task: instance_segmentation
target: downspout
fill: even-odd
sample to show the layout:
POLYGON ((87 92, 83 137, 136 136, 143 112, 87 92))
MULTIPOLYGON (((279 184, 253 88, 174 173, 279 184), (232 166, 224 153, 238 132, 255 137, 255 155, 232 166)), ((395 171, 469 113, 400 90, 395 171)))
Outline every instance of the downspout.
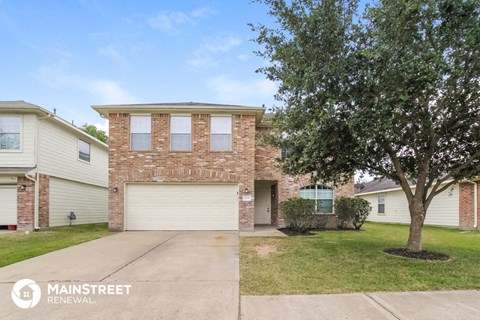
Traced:
POLYGON ((25 177, 30 180, 34 182, 35 189, 34 192, 34 228, 35 230, 39 230, 39 190, 38 175, 36 168, 35 169, 35 174, 33 177, 29 175, 29 172, 25 173, 25 177))
POLYGON ((34 154, 35 170, 34 175, 31 175, 27 172, 25 175, 26 178, 34 182, 35 189, 34 190, 34 229, 39 231, 39 188, 40 190, 39 181, 38 163, 39 145, 38 141, 39 139, 39 128, 38 121, 48 118, 52 117, 52 114, 48 113, 45 117, 39 117, 35 127, 36 135, 35 133, 34 150, 34 154))
POLYGON ((477 229, 478 227, 478 202, 477 198, 478 194, 478 186, 476 182, 472 181, 466 181, 474 185, 474 201, 473 205, 474 209, 474 222, 473 229, 477 229))

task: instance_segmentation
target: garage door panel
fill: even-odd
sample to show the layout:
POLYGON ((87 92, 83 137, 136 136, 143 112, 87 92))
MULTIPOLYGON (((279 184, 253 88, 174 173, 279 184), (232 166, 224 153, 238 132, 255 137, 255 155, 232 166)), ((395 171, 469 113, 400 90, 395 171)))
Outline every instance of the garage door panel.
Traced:
POLYGON ((11 186, 0 186, 0 202, 1 206, 0 215, 0 225, 17 225, 17 189, 15 184, 11 186))
POLYGON ((126 201, 126 230, 238 230, 238 185, 175 185, 131 184, 127 186, 126 201))

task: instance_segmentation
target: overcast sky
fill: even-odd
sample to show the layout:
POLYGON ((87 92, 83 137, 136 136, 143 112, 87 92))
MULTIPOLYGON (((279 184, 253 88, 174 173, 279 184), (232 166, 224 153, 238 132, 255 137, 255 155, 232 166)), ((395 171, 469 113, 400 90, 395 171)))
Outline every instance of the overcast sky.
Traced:
POLYGON ((251 52, 259 48, 250 40, 254 35, 247 26, 248 22, 268 22, 267 8, 262 5, 245 0, 112 1, 80 0, 0 0, 0 100, 25 100, 50 110, 57 109, 57 114, 68 121, 74 120, 76 125, 87 123, 105 127, 105 121, 89 106, 97 104, 170 102, 183 102, 187 101, 265 106, 269 107, 276 103, 273 98, 276 86, 254 71, 266 63, 251 52))

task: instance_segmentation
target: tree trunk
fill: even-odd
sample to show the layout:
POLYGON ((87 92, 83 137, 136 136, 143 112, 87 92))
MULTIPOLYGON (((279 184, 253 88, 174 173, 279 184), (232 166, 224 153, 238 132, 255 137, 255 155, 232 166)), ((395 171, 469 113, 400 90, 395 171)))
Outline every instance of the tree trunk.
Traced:
POLYGON ((410 230, 406 251, 409 252, 418 252, 422 251, 422 230, 425 218, 425 211, 423 203, 415 203, 418 202, 414 200, 414 203, 409 207, 411 219, 410 230))

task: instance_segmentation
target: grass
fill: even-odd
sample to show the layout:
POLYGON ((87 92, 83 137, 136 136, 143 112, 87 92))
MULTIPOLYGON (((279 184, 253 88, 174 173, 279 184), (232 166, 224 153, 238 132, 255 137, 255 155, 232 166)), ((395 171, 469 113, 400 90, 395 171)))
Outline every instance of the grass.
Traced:
POLYGON ((101 224, 94 224, 80 225, 69 227, 59 227, 49 228, 48 231, 31 232, 27 234, 22 232, 18 232, 4 235, 0 235, 0 267, 15 263, 24 260, 50 252, 99 238, 109 235, 106 222, 101 224))
POLYGON ((347 231, 330 231, 320 232, 314 236, 309 236, 278 238, 241 238, 241 293, 251 295, 308 294, 383 291, 449 290, 468 289, 480 289, 480 232, 434 227, 424 227, 423 238, 423 249, 450 255, 450 261, 428 261, 404 258, 386 254, 382 251, 387 248, 405 248, 408 236, 408 226, 371 223, 366 223, 363 227, 364 231, 357 232, 347 231), (257 249, 268 246, 276 247, 278 253, 271 253, 262 257, 257 253, 257 249))

